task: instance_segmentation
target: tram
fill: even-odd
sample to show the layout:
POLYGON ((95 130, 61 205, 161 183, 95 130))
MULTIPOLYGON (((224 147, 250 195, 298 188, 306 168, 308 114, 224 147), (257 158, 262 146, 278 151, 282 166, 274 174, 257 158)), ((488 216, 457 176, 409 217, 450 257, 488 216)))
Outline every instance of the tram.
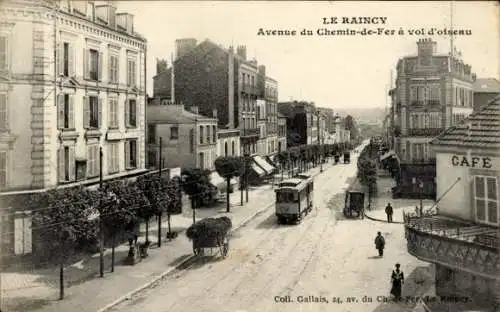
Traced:
POLYGON ((295 222, 293 223, 300 223, 303 217, 312 211, 313 205, 314 184, 312 178, 308 177, 301 178, 297 177, 295 178, 287 179, 279 184, 279 188, 275 189, 276 197, 276 205, 275 212, 279 224, 295 222))

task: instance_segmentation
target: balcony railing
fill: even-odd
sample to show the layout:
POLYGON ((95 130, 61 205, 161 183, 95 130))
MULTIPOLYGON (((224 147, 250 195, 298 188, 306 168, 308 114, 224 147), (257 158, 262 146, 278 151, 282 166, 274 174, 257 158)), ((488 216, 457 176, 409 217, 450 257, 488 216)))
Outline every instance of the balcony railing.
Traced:
POLYGON ((260 129, 258 128, 252 128, 250 129, 242 129, 240 133, 240 134, 242 137, 255 136, 260 136, 260 129))
POLYGON ((451 267, 459 267, 483 276, 496 276, 500 269, 500 258, 498 253, 499 235, 499 229, 496 228, 455 219, 436 214, 432 215, 425 215, 421 218, 415 215, 404 214, 404 218, 408 252, 419 259, 429 262, 445 264, 451 267))
POLYGON ((241 85, 241 91, 248 94, 253 94, 258 95, 259 93, 259 88, 257 86, 246 83, 241 85))
POLYGON ((443 131, 445 130, 441 128, 410 128, 408 129, 407 129, 409 137, 410 136, 433 136, 431 137, 437 136, 443 131))

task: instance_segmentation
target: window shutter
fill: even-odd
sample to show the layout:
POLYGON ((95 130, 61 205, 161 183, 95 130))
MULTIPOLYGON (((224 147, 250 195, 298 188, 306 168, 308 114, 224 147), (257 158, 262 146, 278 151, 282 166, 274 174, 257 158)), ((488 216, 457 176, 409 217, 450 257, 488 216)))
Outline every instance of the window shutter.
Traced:
POLYGON ((70 42, 70 44, 68 44, 68 76, 71 77, 75 76, 75 63, 73 50, 73 46, 70 42))
POLYGON ((69 122, 68 123, 68 127, 71 129, 75 129, 74 112, 74 96, 72 95, 69 96, 68 113, 68 118, 69 122))
POLYGON ((59 182, 61 182, 65 181, 65 170, 64 147, 60 147, 59 151, 58 152, 58 168, 59 178, 59 182))
POLYGON ((84 96, 83 99, 83 127, 86 129, 90 128, 90 107, 89 98, 88 96, 84 96))
POLYGON ((57 52, 56 59, 57 71, 59 75, 63 75, 64 73, 64 42, 62 42, 59 44, 59 48, 57 52))
POLYGON ((102 81, 103 64, 103 53, 101 52, 99 52, 98 57, 98 81, 102 81))
POLYGON ((125 164, 125 168, 130 168, 130 143, 129 141, 125 141, 124 144, 125 164))
POLYGON ((97 98, 98 104, 98 128, 99 128, 103 125, 102 114, 102 107, 104 102, 102 98, 97 98))
POLYGON ((114 56, 110 55, 108 57, 108 82, 112 83, 113 82, 113 70, 112 72, 113 64, 113 57, 114 56))
POLYGON ((90 66, 89 61, 90 53, 89 49, 84 49, 83 54, 83 69, 84 79, 90 79, 90 66))
POLYGON ((69 166, 69 177, 70 181, 74 181, 75 179, 76 172, 75 161, 75 147, 73 146, 69 148, 69 162, 68 160, 69 166))
POLYGON ((113 167, 113 156, 112 158, 113 152, 113 144, 108 144, 107 151, 107 157, 108 165, 107 163, 108 169, 108 174, 113 172, 114 168, 113 167))
POLYGON ((124 119, 125 117, 124 123, 126 127, 130 126, 129 119, 130 121, 130 104, 128 99, 125 100, 124 109, 124 119))
POLYGON ((24 248, 23 240, 23 220, 20 214, 16 214, 14 218, 14 254, 17 255, 22 255, 23 253, 23 246, 24 248))
POLYGON ((23 222, 23 232, 24 244, 23 248, 24 254, 30 254, 32 251, 32 220, 31 215, 28 215, 24 217, 23 222))
POLYGON ((64 107, 64 94, 61 93, 57 95, 57 103, 58 109, 57 107, 58 113, 57 123, 58 129, 64 129, 64 124, 65 112, 66 114, 64 107))

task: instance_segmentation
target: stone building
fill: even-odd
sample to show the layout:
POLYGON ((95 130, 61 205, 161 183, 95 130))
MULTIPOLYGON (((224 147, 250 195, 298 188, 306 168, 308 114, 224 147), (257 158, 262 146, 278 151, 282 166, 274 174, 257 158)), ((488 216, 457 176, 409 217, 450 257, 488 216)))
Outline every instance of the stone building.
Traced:
MULTIPOLYGON (((0 7, 0 68, 0 186, 2 198, 57 187, 96 183, 101 169, 105 179, 130 176, 145 171, 144 143, 146 78, 145 56, 147 45, 146 39, 135 31, 133 16, 127 13, 119 13, 113 4, 97 5, 92 1, 12 1, 3 1, 0 7), (103 168, 99 167, 100 149, 103 155, 103 168)), ((17 242, 31 239, 20 239, 17 235, 27 235, 31 232, 21 228, 16 228, 13 240, 17 242)), ((29 246, 21 250, 16 244, 13 249, 17 253, 31 253, 29 246)), ((21 223, 29 226, 29 221, 21 223)))
MULTIPOLYGON (((460 124, 444 132, 431 142, 436 158, 437 202, 431 212, 423 216, 415 215, 405 215, 407 246, 409 253, 426 262, 434 263, 436 267, 435 284, 436 296, 446 296, 469 297, 473 300, 467 308, 458 303, 450 304, 453 311, 469 311, 495 307, 496 309, 481 311, 497 311, 500 306, 499 245, 500 205, 499 197, 500 161, 500 96, 478 111, 472 114, 460 124)), ((430 305, 431 311, 444 311, 444 309, 430 305)))
POLYGON ((256 153, 260 132, 257 126, 257 99, 263 97, 265 84, 258 81, 264 81, 265 73, 265 67, 258 65, 256 60, 247 60, 246 46, 231 47, 227 49, 209 40, 197 44, 196 39, 176 39, 177 51, 175 60, 170 68, 164 69, 161 65, 154 79, 154 97, 159 98, 164 98, 190 106, 198 106, 201 114, 210 115, 212 111, 217 110, 219 128, 240 129, 241 152, 248 153, 256 153))
POLYGON ((198 114, 196 107, 191 107, 192 112, 185 110, 183 105, 170 104, 166 105, 149 105, 147 115, 148 135, 147 142, 148 166, 154 168, 158 168, 159 153, 161 144, 162 168, 168 168, 181 167, 181 169, 187 169, 198 168, 210 170, 214 170, 214 163, 216 158, 218 137, 217 122, 216 118, 205 116, 198 114))
POLYGON ((436 194, 435 173, 435 156, 429 145, 430 141, 446 129, 458 123, 473 112, 473 97, 472 84, 475 78, 469 66, 455 54, 437 54, 437 43, 430 39, 420 39, 417 43, 417 56, 404 56, 397 63, 396 87, 390 93, 392 100, 393 124, 394 128, 393 135, 394 150, 400 162, 401 175, 398 179, 395 191, 399 196, 421 196, 433 198, 436 194))
POLYGON ((288 147, 299 146, 297 145, 315 144, 318 140, 318 126, 317 111, 313 103, 302 101, 294 101, 290 102, 278 102, 278 112, 287 118, 287 143, 288 147))

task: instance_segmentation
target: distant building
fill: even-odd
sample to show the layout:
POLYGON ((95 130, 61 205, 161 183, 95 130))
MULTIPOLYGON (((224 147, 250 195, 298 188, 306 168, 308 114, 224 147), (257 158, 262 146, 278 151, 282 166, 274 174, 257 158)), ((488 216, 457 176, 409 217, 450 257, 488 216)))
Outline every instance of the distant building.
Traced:
POLYGON ((473 111, 473 97, 472 84, 475 78, 470 66, 457 57, 445 54, 436 54, 437 43, 430 39, 420 39, 417 43, 417 56, 404 56, 397 63, 396 87, 391 91, 394 132, 393 136, 394 150, 399 160, 401 174, 397 179, 396 193, 405 197, 434 197, 436 193, 435 176, 435 154, 429 146, 429 142, 446 129, 459 123, 473 111))
POLYGON ((158 168, 160 164, 158 162, 160 151, 160 138, 161 142, 162 168, 180 167, 183 169, 189 169, 196 168, 214 170, 214 164, 216 157, 216 151, 218 139, 217 119, 213 117, 204 116, 198 113, 195 106, 191 107, 191 111, 186 110, 183 105, 168 104, 170 105, 152 105, 148 106, 147 119, 148 134, 147 143, 148 167, 153 168, 158 168))
MULTIPOLYGON (((472 302, 462 308, 459 302, 453 302, 453 309, 457 311, 499 311, 491 307, 500 307, 499 246, 500 204, 499 200, 500 154, 500 96, 478 111, 471 115, 460 124, 447 130, 430 143, 436 156, 437 197, 441 199, 437 204, 437 214, 407 216, 405 225, 408 252, 421 260, 435 264, 435 291, 437 296, 471 297, 472 302)), ((428 307, 433 311, 448 311, 437 303, 428 307)))
POLYGON ((232 156, 237 157, 241 156, 240 151, 240 131, 237 129, 217 129, 217 135, 218 139, 217 140, 216 157, 225 157, 232 156))
MULTIPOLYGON (((261 137, 259 128, 257 124, 257 99, 264 97, 266 84, 265 67, 259 66, 255 60, 247 60, 246 46, 238 46, 235 53, 233 46, 226 49, 209 40, 197 44, 196 39, 176 39, 177 51, 172 67, 165 69, 164 61, 159 61, 161 66, 157 66, 157 75, 153 77, 154 91, 154 97, 162 99, 168 99, 176 103, 183 103, 188 106, 198 106, 201 114, 211 115, 213 111, 217 110, 218 128, 236 129, 240 130, 241 150, 247 153, 257 153, 257 142, 261 137)), ((273 94, 277 94, 277 83, 273 84, 273 94)), ((269 119, 266 123, 272 123, 269 119)))
POLYGON ((286 150, 287 148, 287 121, 286 117, 278 113, 278 133, 277 131, 278 139, 278 144, 277 150, 278 152, 282 152, 286 150))
POLYGON ((340 117, 336 116, 334 120, 335 129, 334 136, 334 143, 346 143, 350 141, 350 130, 347 130, 346 127, 345 118, 340 117))
POLYGON ((317 123, 318 125, 317 111, 313 103, 302 101, 294 101, 290 102, 282 102, 278 103, 278 110, 287 120, 287 143, 288 147, 310 144, 316 144, 318 141, 318 130, 317 123))
POLYGON ((473 99, 473 103, 474 111, 478 111, 492 100, 498 95, 500 94, 500 81, 494 78, 477 78, 474 82, 472 87, 474 92, 473 99))

